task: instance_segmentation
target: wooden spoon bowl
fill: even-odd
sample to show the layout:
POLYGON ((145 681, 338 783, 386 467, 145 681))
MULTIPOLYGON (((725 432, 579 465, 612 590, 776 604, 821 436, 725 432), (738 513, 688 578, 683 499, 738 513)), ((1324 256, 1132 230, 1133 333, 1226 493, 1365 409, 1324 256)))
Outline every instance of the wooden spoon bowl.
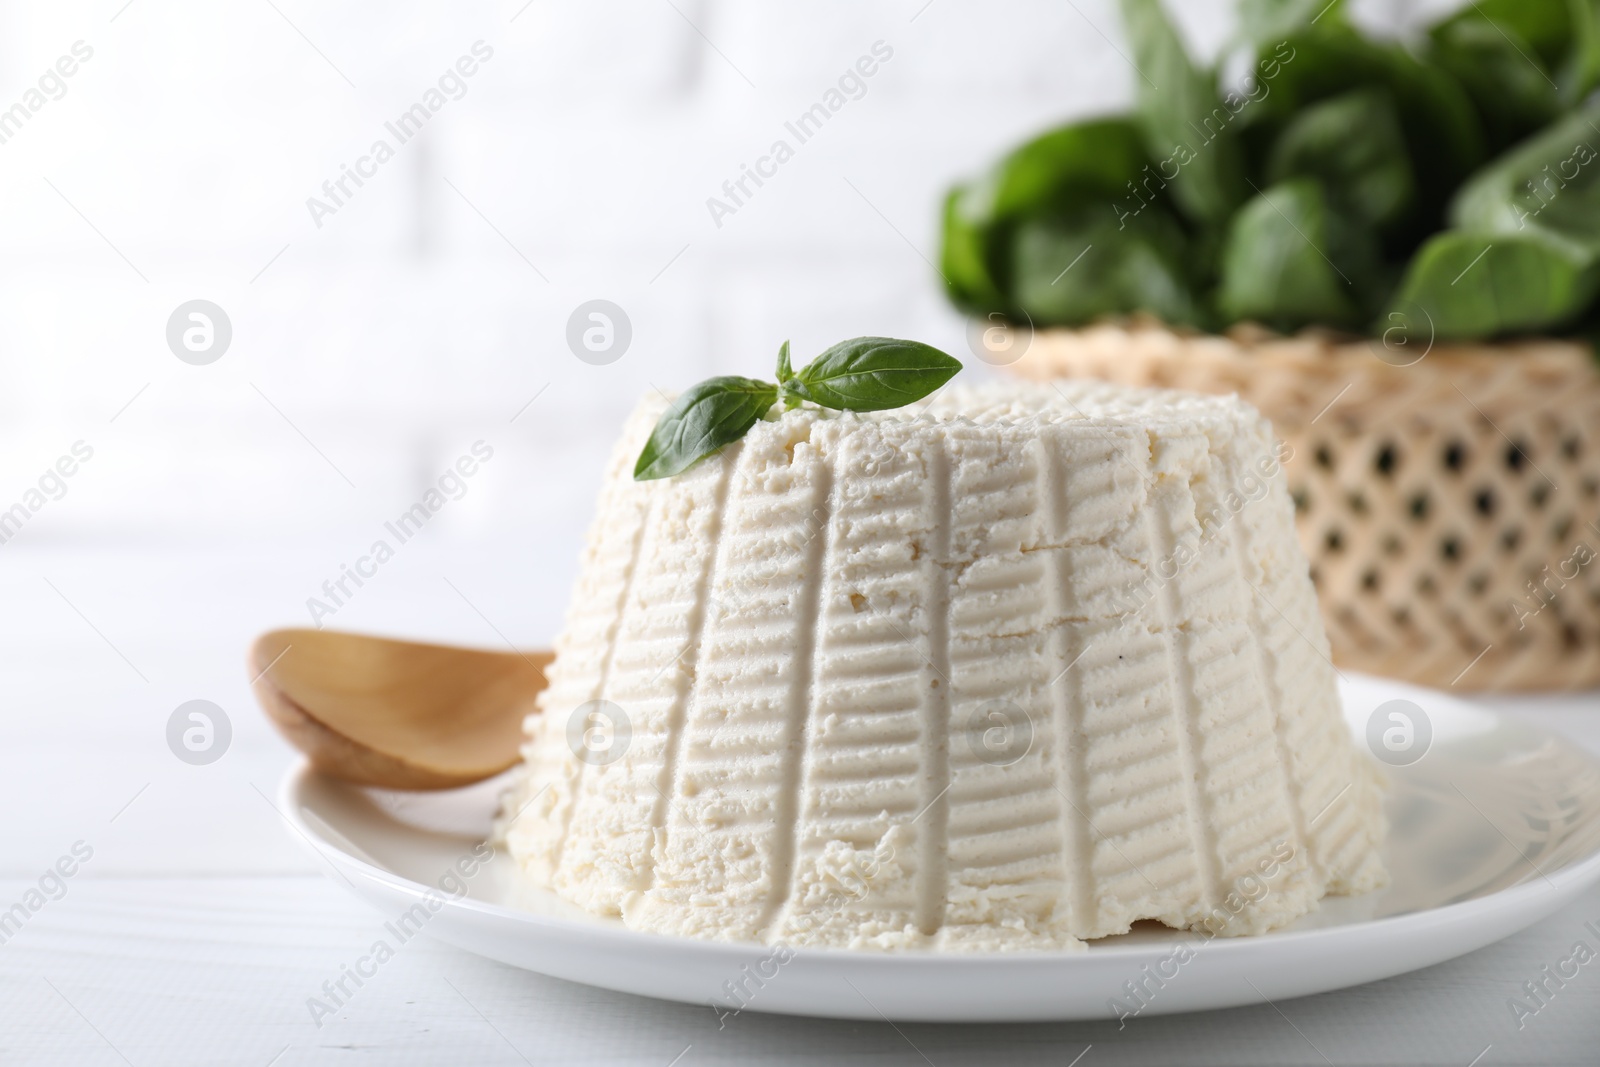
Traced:
POLYGON ((457 788, 494 776, 517 763, 524 719, 535 710, 535 698, 547 683, 544 672, 553 658, 552 652, 502 653, 311 629, 269 631, 254 642, 247 657, 254 691, 272 723, 319 771, 356 784, 418 790, 457 788))

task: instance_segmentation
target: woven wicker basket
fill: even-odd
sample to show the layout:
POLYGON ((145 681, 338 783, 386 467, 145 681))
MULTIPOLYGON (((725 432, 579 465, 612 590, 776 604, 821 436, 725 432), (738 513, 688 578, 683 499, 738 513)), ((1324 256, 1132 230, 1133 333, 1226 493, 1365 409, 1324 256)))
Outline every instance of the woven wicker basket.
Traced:
POLYGON ((1040 331, 1012 369, 1028 377, 1087 376, 1131 384, 1238 394, 1265 413, 1294 452, 1285 467, 1336 661, 1344 666, 1430 685, 1468 689, 1567 689, 1600 683, 1600 373, 1588 345, 1550 340, 1490 345, 1437 345, 1413 363, 1418 351, 1311 333, 1286 338, 1244 325, 1223 336, 1176 334, 1156 323, 1135 321, 1073 330, 1040 331))

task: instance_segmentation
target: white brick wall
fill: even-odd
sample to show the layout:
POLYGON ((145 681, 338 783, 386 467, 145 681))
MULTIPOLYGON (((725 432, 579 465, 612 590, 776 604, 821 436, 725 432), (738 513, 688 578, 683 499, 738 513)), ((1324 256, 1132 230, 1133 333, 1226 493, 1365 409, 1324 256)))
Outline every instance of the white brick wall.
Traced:
MULTIPOLYGON (((791 337, 801 358, 842 337, 870 332, 915 336, 962 353, 962 323, 943 304, 932 268, 939 194, 1009 144, 1054 120, 1124 106, 1132 91, 1113 0, 931 0, 774 5, 743 0, 545 0, 423 5, 139 1, 65 5, 36 0, 0 4, 0 108, 7 107, 80 38, 95 55, 0 153, 0 508, 10 504, 77 438, 93 442, 97 456, 12 544, 40 547, 78 542, 303 539, 352 547, 479 436, 502 450, 471 499, 429 535, 464 545, 537 546, 567 568, 588 517, 595 479, 621 415, 653 384, 675 388, 714 372, 766 373, 778 342, 791 337), (480 38, 495 50, 466 88, 319 230, 304 204, 480 38), (880 39, 895 50, 855 99, 719 229, 704 204, 880 39), (233 348, 214 366, 188 367, 166 350, 163 327, 174 306, 197 296, 221 303, 234 322, 233 348), (600 296, 620 303, 633 319, 633 347, 613 366, 589 367, 567 351, 564 324, 577 303, 600 296), (544 386, 544 395, 512 426, 510 416, 544 386)), ((1199 47, 1216 50, 1230 33, 1226 0, 1182 4, 1180 21, 1199 47)), ((1366 3, 1364 17, 1393 19, 1400 6, 1366 3)))

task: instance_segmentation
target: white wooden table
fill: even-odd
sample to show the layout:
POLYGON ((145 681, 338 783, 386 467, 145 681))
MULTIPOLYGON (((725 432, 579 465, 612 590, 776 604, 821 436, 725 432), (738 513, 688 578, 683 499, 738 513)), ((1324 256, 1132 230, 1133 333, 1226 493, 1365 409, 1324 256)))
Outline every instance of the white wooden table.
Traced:
MULTIPOLYGON (((0 1064, 225 1064, 602 1062, 652 1065, 722 1063, 973 1063, 1106 1064, 1592 1064, 1600 1061, 1600 962, 1585 968, 1519 1031, 1507 1000, 1586 935, 1584 921, 1600 919, 1600 891, 1510 941, 1425 971, 1325 996, 1206 1014, 1061 1025, 904 1025, 806 1020, 745 1013, 720 1025, 711 1010, 603 992, 515 970, 421 938, 408 945, 333 1018, 315 1026, 306 1002, 379 936, 382 919, 317 870, 268 803, 292 753, 266 726, 248 694, 241 653, 255 631, 295 623, 330 562, 315 546, 264 545, 221 552, 6 549, 0 556, 0 668, 4 744, 0 746, 0 909, 20 901, 75 844, 93 853, 0 949, 0 1064), (222 705, 234 729, 229 751, 211 766, 187 766, 165 744, 166 721, 178 704, 199 697, 222 705)), ((497 629, 530 647, 547 641, 557 624, 570 566, 507 570, 515 545, 456 546, 412 552, 362 594, 340 625, 494 645, 497 629)), ((1600 749, 1600 699, 1589 695, 1492 703, 1600 749)))

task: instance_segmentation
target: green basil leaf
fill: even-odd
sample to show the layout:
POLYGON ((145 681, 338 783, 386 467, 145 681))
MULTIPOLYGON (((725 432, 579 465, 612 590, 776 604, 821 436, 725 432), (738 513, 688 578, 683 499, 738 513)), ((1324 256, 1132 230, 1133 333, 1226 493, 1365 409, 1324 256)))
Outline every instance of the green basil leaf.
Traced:
POLYGON ((681 394, 660 418, 636 462, 633 479, 642 481, 674 476, 728 444, 740 439, 776 402, 779 389, 775 385, 743 377, 723 376, 703 381, 681 394))
POLYGON ((1572 13, 1574 3, 1587 3, 1589 0, 1475 0, 1433 26, 1429 35, 1435 35, 1451 27, 1469 23, 1494 23, 1512 32, 1518 40, 1527 42, 1534 56, 1550 71, 1559 70, 1568 55, 1574 32, 1572 13))
POLYGON ((1165 183, 1151 172, 1138 127, 1130 119, 1093 119, 1054 129, 1014 149, 974 183, 951 190, 944 205, 940 270, 952 299, 960 308, 977 315, 1012 309, 1002 279, 1013 222, 1089 202, 1105 204, 1108 210, 1136 211, 1144 200, 1156 195, 1165 183), (1145 183, 1142 194, 1134 191, 1138 182, 1145 183))
POLYGON ((785 411, 792 410, 801 404, 801 399, 784 387, 795 378, 790 359, 790 343, 787 339, 780 347, 776 373, 779 386, 779 393, 784 402, 785 411))
POLYGON ((787 339, 780 347, 776 371, 777 380, 780 385, 788 381, 794 377, 790 359, 790 343, 787 339))
MULTIPOLYGON (((1558 100, 1567 107, 1579 103, 1600 81, 1600 16, 1596 0, 1476 0, 1437 24, 1429 31, 1435 42, 1463 27, 1480 27, 1479 39, 1490 41, 1482 26, 1509 37, 1523 54, 1525 68, 1531 60, 1546 83, 1553 74, 1558 100)), ((1526 73, 1515 72, 1507 56, 1504 68, 1508 92, 1517 92, 1517 83, 1526 79, 1526 73)), ((1470 90, 1475 76, 1451 68, 1470 90)), ((1482 75, 1486 89, 1494 84, 1487 74, 1482 75)))
POLYGON ((1572 21, 1572 44, 1568 55, 1559 69, 1559 80, 1562 100, 1569 104, 1575 104, 1583 100, 1600 82, 1600 13, 1597 9, 1597 0, 1571 0, 1569 5, 1572 21))
POLYGON ((1352 220, 1368 226, 1384 226, 1398 221, 1411 202, 1414 192, 1412 171, 1393 101, 1386 89, 1375 87, 1355 90, 1309 106, 1292 119, 1272 148, 1266 167, 1267 179, 1275 184, 1296 177, 1319 178, 1335 208, 1352 220))
POLYGON ((1552 121, 1561 109, 1557 86, 1531 44, 1522 39, 1515 28, 1485 19, 1451 21, 1433 30, 1427 58, 1454 77, 1470 97, 1482 121, 1488 146, 1500 150, 1552 121))
POLYGON ((1004 309, 1007 302, 989 266, 990 248, 998 237, 993 226, 971 209, 972 191, 964 185, 951 190, 945 200, 939 268, 951 300, 959 307, 976 315, 1004 309))
POLYGON ((1586 250, 1535 231, 1518 234, 1477 234, 1451 231, 1438 234, 1426 242, 1412 260, 1391 305, 1391 318, 1406 323, 1409 332, 1452 339, 1481 339, 1514 332, 1551 330, 1579 319, 1600 289, 1600 273, 1595 256, 1586 250))
POLYGON ((1189 216, 1203 223, 1220 224, 1245 197, 1242 156, 1233 122, 1237 110, 1224 106, 1213 74, 1195 67, 1158 0, 1121 0, 1121 10, 1133 51, 1132 63, 1136 70, 1137 105, 1147 151, 1160 168, 1176 168, 1170 182, 1173 197, 1189 216))
POLYGON ((1450 222, 1459 229, 1488 234, 1516 234, 1536 230, 1552 238, 1600 251, 1600 136, 1600 103, 1573 113, 1498 157, 1460 189, 1450 206, 1450 222))
POLYGON ((1170 323, 1199 325, 1204 317, 1185 269, 1185 237, 1176 220, 1152 204, 1137 214, 1118 221, 1096 207, 1065 215, 1029 220, 1018 225, 1013 238, 1009 268, 1015 305, 1036 326, 1083 324, 1106 315, 1147 311, 1170 323))
POLYGON ((1110 200, 1129 196, 1128 183, 1137 181, 1150 170, 1150 160, 1144 149, 1142 132, 1137 124, 1125 118, 1101 118, 1071 124, 1048 131, 1010 152, 975 185, 970 212, 985 225, 1076 205, 1092 197, 1110 200))
POLYGON ((896 408, 912 403, 935 391, 963 367, 960 362, 939 350, 918 342, 881 337, 861 337, 833 345, 800 371, 786 388, 795 395, 828 408, 856 411, 870 411, 896 408))
POLYGON ((1466 177, 1483 162, 1487 152, 1482 126, 1465 90, 1449 74, 1433 66, 1424 65, 1399 45, 1388 45, 1380 49, 1384 62, 1382 82, 1392 95, 1410 154, 1418 189, 1419 223, 1432 227, 1442 220, 1443 204, 1466 177))
POLYGON ((1339 22, 1344 18, 1344 0, 1239 0, 1238 11, 1241 37, 1246 41, 1259 46, 1272 44, 1316 21, 1316 24, 1339 22))
POLYGON ((1342 224, 1329 208, 1319 182, 1301 178, 1270 187, 1247 203, 1232 219, 1224 245, 1218 303, 1230 320, 1252 319, 1286 332, 1307 324, 1354 325, 1364 317, 1354 278, 1371 275, 1376 252, 1363 244, 1371 237, 1342 224))
POLYGON ((1415 241, 1442 224, 1443 208, 1452 192, 1482 160, 1484 152, 1483 130, 1469 98, 1456 80, 1439 68, 1424 65, 1399 45, 1370 41, 1346 26, 1321 22, 1309 30, 1292 36, 1278 51, 1287 51, 1287 59, 1274 52, 1279 74, 1268 85, 1270 92, 1241 115, 1251 143, 1271 143, 1303 109, 1315 103, 1361 87, 1382 86, 1390 93, 1406 144, 1417 191, 1413 211, 1404 228, 1415 241))

